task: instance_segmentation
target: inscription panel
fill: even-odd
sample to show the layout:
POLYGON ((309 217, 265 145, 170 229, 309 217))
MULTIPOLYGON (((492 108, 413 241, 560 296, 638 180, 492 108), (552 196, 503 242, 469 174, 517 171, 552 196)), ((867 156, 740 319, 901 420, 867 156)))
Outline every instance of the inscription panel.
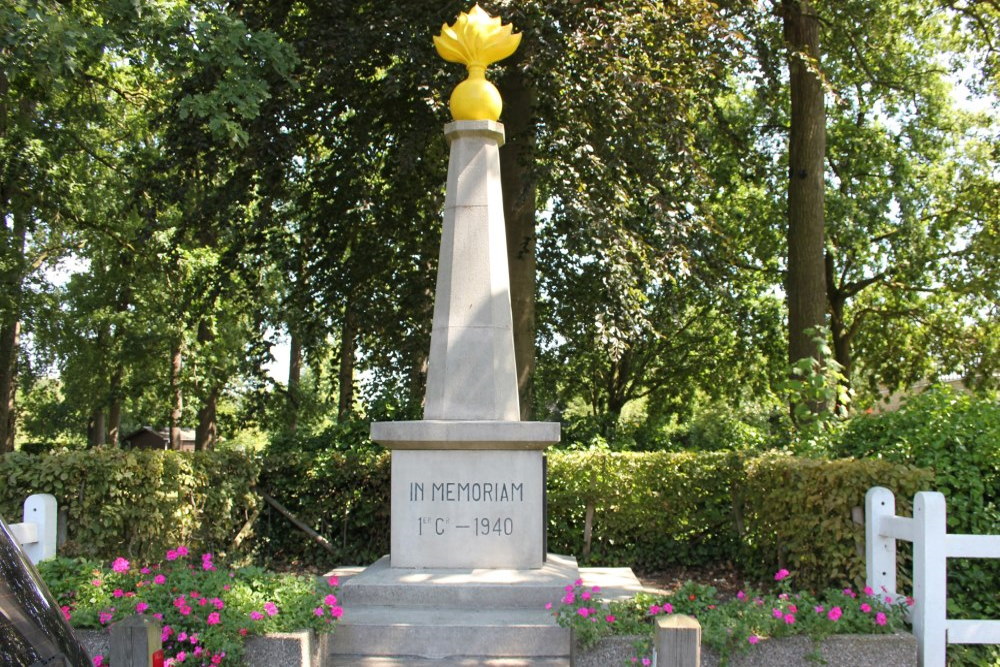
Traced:
POLYGON ((395 450, 392 454, 392 509, 391 562, 393 567, 422 568, 507 568, 522 569, 542 567, 544 478, 541 451, 483 450, 395 450))

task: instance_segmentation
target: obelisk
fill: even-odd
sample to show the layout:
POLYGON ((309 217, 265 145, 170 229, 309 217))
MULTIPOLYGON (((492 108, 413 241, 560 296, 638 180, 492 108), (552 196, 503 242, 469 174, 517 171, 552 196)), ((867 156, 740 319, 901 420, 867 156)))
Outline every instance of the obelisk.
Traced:
POLYGON ((559 440, 559 423, 520 421, 498 149, 504 142, 504 126, 498 122, 502 105, 498 90, 484 77, 487 66, 514 53, 522 36, 476 5, 433 39, 439 54, 447 60, 467 65, 469 76, 452 93, 450 105, 454 121, 444 126, 450 152, 423 421, 372 423, 371 439, 392 450, 391 567, 396 568, 484 568, 541 569, 545 558, 544 519, 545 488, 543 450, 559 440))

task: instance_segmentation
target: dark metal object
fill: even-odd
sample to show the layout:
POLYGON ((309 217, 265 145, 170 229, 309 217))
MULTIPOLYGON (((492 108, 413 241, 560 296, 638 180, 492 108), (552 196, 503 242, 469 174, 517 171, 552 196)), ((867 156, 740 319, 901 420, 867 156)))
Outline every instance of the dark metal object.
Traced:
POLYGON ((86 651, 76 638, 56 602, 31 563, 24 554, 6 523, 0 517, 0 665, 12 667, 91 667, 92 663, 86 651))

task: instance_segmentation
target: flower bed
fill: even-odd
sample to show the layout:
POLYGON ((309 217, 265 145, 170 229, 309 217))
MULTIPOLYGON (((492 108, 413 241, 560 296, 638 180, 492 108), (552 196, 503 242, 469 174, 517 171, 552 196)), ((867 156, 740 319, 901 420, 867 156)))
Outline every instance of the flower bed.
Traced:
MULTIPOLYGON (((174 666, 239 664, 246 639, 258 636, 295 631, 328 632, 343 613, 336 595, 337 580, 334 576, 321 584, 315 577, 271 574, 257 568, 226 569, 210 552, 194 559, 184 546, 167 551, 163 562, 137 568, 124 558, 118 558, 107 569, 89 560, 57 558, 42 562, 39 567, 42 577, 62 607, 64 615, 78 629, 104 630, 115 622, 134 614, 151 616, 161 623, 165 664, 174 666)), ((94 666, 107 665, 106 652, 94 652, 94 666)))
MULTIPOLYGON (((664 614, 683 613, 697 618, 701 625, 704 654, 716 656, 715 664, 789 664, 782 662, 736 662, 775 649, 778 639, 788 638, 807 648, 814 657, 823 651, 821 642, 842 635, 855 635, 898 638, 904 626, 905 607, 913 600, 893 599, 884 593, 866 589, 858 591, 849 588, 829 591, 819 596, 804 592, 791 592, 789 571, 781 570, 775 576, 776 590, 768 595, 751 590, 739 592, 734 600, 719 601, 715 588, 688 583, 669 595, 640 594, 625 601, 602 602, 598 587, 587 588, 578 580, 558 602, 548 604, 560 625, 572 629, 581 661, 591 650, 607 651, 609 644, 601 645, 602 639, 635 636, 629 662, 645 665, 651 664, 653 619, 664 614)), ((618 653, 625 651, 617 638, 614 644, 618 653)), ((605 656, 603 664, 612 664, 605 656)))

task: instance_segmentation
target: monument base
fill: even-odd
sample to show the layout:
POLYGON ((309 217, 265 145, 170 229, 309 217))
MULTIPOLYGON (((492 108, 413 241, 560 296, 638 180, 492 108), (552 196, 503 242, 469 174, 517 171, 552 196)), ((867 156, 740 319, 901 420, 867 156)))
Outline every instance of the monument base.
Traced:
POLYGON ((558 600, 581 574, 573 557, 549 555, 543 568, 528 570, 506 569, 400 569, 389 565, 389 558, 385 557, 343 582, 339 594, 346 613, 324 649, 329 664, 339 664, 338 656, 408 656, 427 660, 470 655, 480 658, 526 658, 532 664, 543 664, 544 660, 567 660, 570 653, 570 633, 556 624, 551 612, 545 609, 545 604, 558 600))
POLYGON ((542 568, 544 559, 544 520, 545 486, 542 451, 536 450, 393 450, 392 455, 391 509, 391 567, 396 568, 495 568, 518 570, 542 568))

